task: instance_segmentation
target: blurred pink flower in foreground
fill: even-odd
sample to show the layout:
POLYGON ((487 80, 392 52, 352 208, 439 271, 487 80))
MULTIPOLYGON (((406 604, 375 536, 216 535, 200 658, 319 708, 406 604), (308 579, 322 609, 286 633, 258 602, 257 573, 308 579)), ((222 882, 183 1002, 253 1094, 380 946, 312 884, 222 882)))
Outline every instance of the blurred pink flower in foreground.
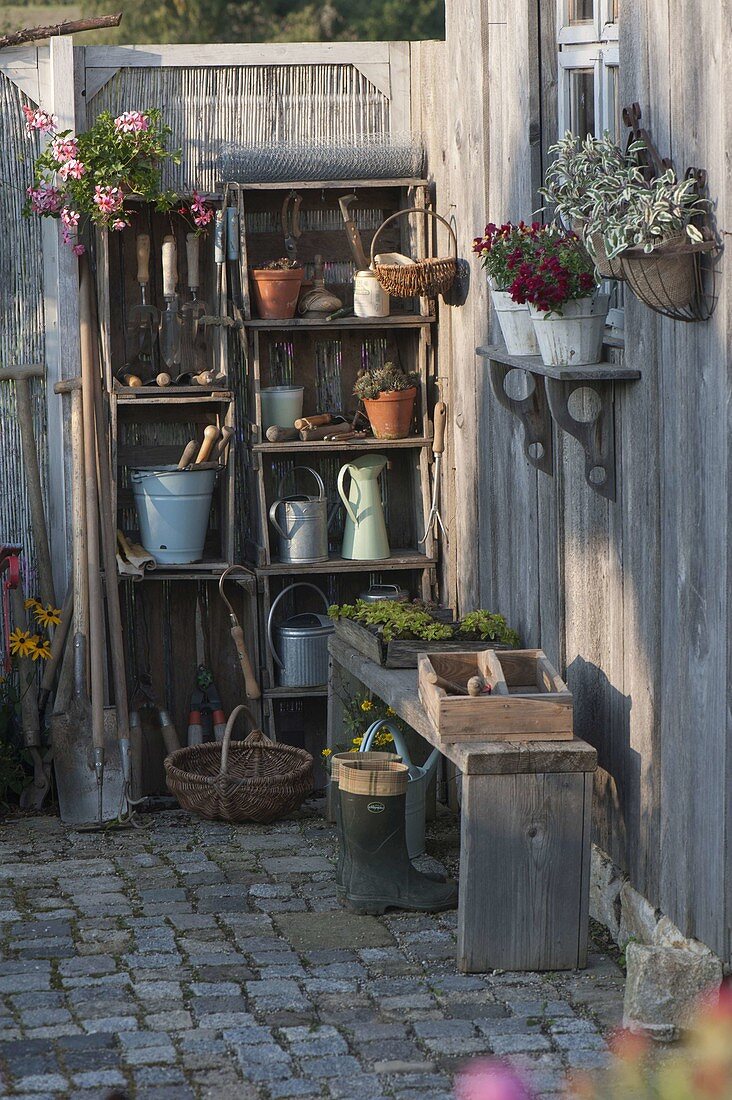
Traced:
POLYGON ((455 1100, 535 1100, 534 1095, 513 1069, 503 1063, 485 1058, 476 1060, 458 1073, 455 1082, 455 1100))

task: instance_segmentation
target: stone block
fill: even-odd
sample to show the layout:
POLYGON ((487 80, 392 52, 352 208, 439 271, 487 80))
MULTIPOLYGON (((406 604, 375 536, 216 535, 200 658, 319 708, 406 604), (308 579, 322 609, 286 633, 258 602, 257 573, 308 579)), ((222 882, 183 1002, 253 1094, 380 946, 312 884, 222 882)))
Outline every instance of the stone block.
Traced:
POLYGON ((687 1026, 696 1003, 701 995, 718 989, 722 979, 722 967, 720 962, 711 952, 704 954, 679 948, 629 943, 626 951, 627 975, 624 1004, 624 1026, 632 1030, 641 1030, 662 1041, 670 1041, 678 1037, 680 1031, 687 1026))
POLYGON ((620 906, 619 928, 617 942, 622 949, 630 941, 646 944, 653 942, 655 930, 659 920, 660 914, 647 899, 631 886, 629 881, 624 881, 621 886, 619 894, 620 906))
POLYGON ((620 891, 625 877, 607 855, 593 844, 592 849, 589 906, 590 916, 608 928, 613 939, 617 941, 619 930, 620 908, 620 891))
POLYGON ((712 955, 711 950, 699 940, 685 937, 679 928, 666 916, 662 916, 658 922, 655 928, 652 942, 656 945, 681 949, 702 955, 712 955))

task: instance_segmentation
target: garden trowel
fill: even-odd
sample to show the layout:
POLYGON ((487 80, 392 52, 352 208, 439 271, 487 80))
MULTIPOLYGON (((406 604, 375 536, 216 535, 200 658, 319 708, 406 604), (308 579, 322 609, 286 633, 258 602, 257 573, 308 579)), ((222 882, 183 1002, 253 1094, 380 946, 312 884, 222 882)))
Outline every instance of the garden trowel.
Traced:
POLYGON ((148 301, 149 281, 150 237, 146 234, 139 234, 136 239, 137 271, 137 281, 140 288, 141 303, 131 309, 128 316, 128 334, 132 352, 123 372, 147 379, 156 375, 156 339, 160 318, 159 310, 148 301))
POLYGON ((160 317, 160 354, 170 377, 177 377, 180 373, 181 351, 181 320, 178 307, 178 297, 176 292, 177 276, 177 250, 174 236, 170 235, 164 238, 162 246, 163 290, 166 307, 160 317))
POLYGON ((181 334, 181 372, 186 375, 197 375, 205 366, 204 359, 205 355, 204 334, 201 318, 208 313, 208 308, 198 295, 200 283, 199 272, 199 236, 191 231, 186 238, 187 272, 187 283, 190 294, 190 300, 184 303, 181 310, 182 319, 181 334))

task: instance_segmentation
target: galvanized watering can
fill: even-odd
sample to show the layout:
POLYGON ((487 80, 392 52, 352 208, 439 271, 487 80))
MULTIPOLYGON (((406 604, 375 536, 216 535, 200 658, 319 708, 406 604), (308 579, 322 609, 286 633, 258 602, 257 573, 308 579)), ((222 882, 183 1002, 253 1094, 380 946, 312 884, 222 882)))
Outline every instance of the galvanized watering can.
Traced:
POLYGON ((308 612, 292 616, 274 629, 277 648, 273 639, 273 619, 276 608, 286 593, 298 587, 305 587, 314 590, 323 601, 326 611, 329 604, 323 592, 313 584, 306 582, 296 582, 283 589, 273 601, 267 623, 267 634, 268 644, 277 668, 278 685, 285 687, 307 687, 323 685, 328 681, 328 640, 334 629, 334 623, 325 615, 308 612))
POLYGON ((339 472, 337 486, 347 514, 344 529, 342 552, 343 558, 355 560, 382 560, 391 556, 378 477, 388 462, 387 456, 377 454, 367 454, 344 465, 339 472), (344 480, 347 474, 351 475, 348 496, 344 489, 344 480))
POLYGON ((364 735, 359 751, 364 753, 370 749, 377 733, 384 728, 392 734, 395 750, 401 757, 409 772, 406 801, 406 836, 409 855, 412 860, 425 852, 425 816, 427 788, 436 770, 440 754, 436 747, 422 766, 412 763, 404 738, 395 724, 387 719, 375 720, 364 735))
POLYGON ((322 478, 313 468, 302 466, 295 466, 281 478, 277 491, 278 499, 274 501, 269 511, 269 519, 279 535, 279 557, 281 562, 302 563, 314 563, 328 560, 328 528, 336 513, 336 507, 328 518, 326 493, 322 478), (303 470, 312 475, 318 486, 318 496, 297 493, 282 497, 283 488, 289 476, 297 470, 303 470))

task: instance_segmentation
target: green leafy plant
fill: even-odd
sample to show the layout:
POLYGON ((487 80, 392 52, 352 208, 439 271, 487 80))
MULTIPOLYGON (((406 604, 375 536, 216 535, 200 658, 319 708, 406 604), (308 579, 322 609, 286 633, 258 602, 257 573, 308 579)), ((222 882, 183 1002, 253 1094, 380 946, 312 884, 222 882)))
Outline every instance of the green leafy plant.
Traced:
MULTIPOLYGON (((34 163, 34 183, 28 189, 24 214, 61 219, 64 241, 79 255, 85 247, 75 242, 83 222, 90 221, 101 227, 118 231, 130 225, 130 211, 124 208, 125 197, 132 194, 155 204, 159 210, 171 210, 178 200, 176 193, 161 189, 161 163, 167 159, 179 164, 181 153, 168 151, 166 142, 172 130, 161 122, 161 112, 155 109, 125 112, 115 118, 108 112, 101 112, 89 130, 75 136, 70 130, 58 131, 56 118, 43 110, 23 106, 28 133, 36 131, 49 137, 49 143, 34 163)), ((196 194, 190 213, 197 228, 202 228, 214 215, 196 194)))
POLYGON ((257 265, 256 270, 293 270, 302 268, 302 264, 298 261, 287 257, 281 257, 281 258, 257 265))
MULTIPOLYGON (((336 745, 335 752, 353 751, 358 750, 363 742, 365 729, 377 720, 388 719, 403 734, 409 728, 382 699, 370 692, 362 692, 354 695, 343 701, 343 720, 345 728, 350 737, 346 744, 336 745)), ((375 733, 370 749, 392 751, 393 737, 390 731, 384 728, 375 733)), ((333 750, 325 748, 320 754, 327 762, 333 754, 333 750)))
POLYGON ((403 391, 417 386, 419 379, 418 372, 407 372, 402 368, 389 360, 382 366, 368 367, 358 373, 354 386, 354 394, 361 400, 370 400, 377 399, 381 393, 403 391))
POLYGON ((520 646, 520 638, 517 632, 508 626, 503 616, 483 609, 479 609, 465 615, 459 624, 457 632, 460 637, 501 643, 516 648, 520 646))

